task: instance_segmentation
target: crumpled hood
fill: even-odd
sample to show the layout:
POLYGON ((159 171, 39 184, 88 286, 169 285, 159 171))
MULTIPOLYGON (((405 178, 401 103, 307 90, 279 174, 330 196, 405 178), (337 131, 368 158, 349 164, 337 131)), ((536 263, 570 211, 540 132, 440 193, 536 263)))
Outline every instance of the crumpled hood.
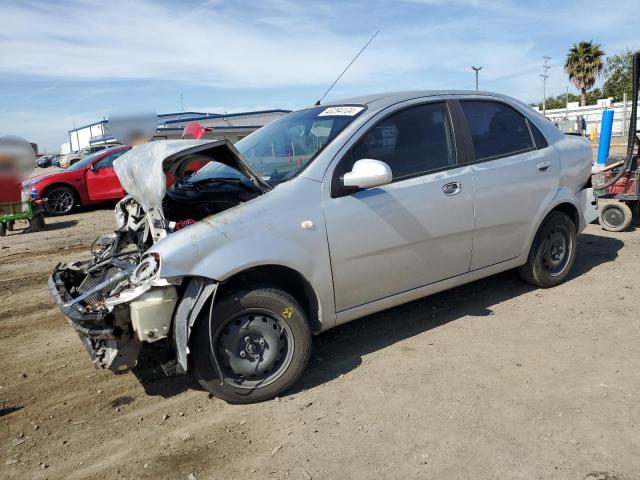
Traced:
POLYGON ((218 162, 223 163, 239 170, 249 178, 263 191, 268 191, 271 187, 258 175, 251 168, 242 158, 240 154, 229 140, 160 140, 150 142, 144 145, 133 148, 114 161, 114 168, 124 190, 136 200, 146 211, 159 208, 166 193, 167 182, 166 174, 170 173, 178 179, 182 177, 184 169, 189 162, 189 155, 196 153, 209 155, 218 162))

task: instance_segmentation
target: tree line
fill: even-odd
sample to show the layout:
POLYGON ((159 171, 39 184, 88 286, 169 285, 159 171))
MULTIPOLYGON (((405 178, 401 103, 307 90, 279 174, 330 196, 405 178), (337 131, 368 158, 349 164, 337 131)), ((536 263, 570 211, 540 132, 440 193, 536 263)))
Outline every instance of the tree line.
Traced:
MULTIPOLYGON (((571 93, 552 96, 546 99, 546 109, 553 109, 564 108, 567 102, 579 102, 583 106, 596 103, 597 99, 613 97, 614 102, 622 101, 625 93, 631 99, 632 87, 632 65, 633 51, 629 50, 606 57, 600 45, 590 41, 582 41, 573 45, 569 51, 565 60, 564 69, 573 85, 580 91, 580 96, 571 93), (605 80, 601 88, 593 88, 598 77, 604 77, 605 80)), ((538 104, 532 104, 542 108, 542 101, 538 104)))

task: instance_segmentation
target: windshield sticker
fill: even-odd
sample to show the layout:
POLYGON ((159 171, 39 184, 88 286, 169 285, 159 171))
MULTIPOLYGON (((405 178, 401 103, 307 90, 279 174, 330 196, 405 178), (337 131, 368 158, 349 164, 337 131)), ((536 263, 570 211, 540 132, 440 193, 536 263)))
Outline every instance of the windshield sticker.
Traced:
POLYGON ((337 106, 335 107, 329 107, 322 112, 317 116, 353 116, 357 114, 365 108, 361 106, 337 106))

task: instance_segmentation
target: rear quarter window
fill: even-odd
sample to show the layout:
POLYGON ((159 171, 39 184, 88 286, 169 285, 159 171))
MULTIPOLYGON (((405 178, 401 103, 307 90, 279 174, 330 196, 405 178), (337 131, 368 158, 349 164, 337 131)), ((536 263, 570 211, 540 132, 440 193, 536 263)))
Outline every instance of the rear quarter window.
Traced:
POLYGON ((548 143, 542 132, 537 128, 533 122, 529 121, 529 125, 534 139, 536 148, 541 149, 548 147, 548 143))

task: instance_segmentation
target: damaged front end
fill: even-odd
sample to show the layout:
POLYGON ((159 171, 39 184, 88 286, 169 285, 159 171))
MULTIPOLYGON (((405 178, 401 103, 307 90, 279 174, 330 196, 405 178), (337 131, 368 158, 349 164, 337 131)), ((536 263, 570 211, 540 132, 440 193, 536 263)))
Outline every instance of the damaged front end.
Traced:
POLYGON ((97 368, 108 368, 117 372, 131 368, 136 365, 141 342, 153 342, 168 337, 173 312, 178 298, 176 287, 181 279, 172 282, 158 278, 160 259, 156 254, 145 254, 140 244, 131 241, 130 237, 138 234, 129 230, 120 230, 113 234, 99 237, 94 244, 93 259, 66 264, 58 264, 49 279, 49 289, 52 296, 79 336, 97 368))
POLYGON ((150 247, 172 233, 213 214, 249 200, 263 193, 267 188, 242 161, 232 145, 225 141, 183 141, 159 141, 135 148, 118 159, 114 166, 124 189, 130 194, 117 204, 115 214, 118 227, 114 233, 101 236, 93 243, 90 259, 56 266, 48 281, 49 292, 79 336, 96 367, 121 372, 136 366, 141 346, 145 343, 161 342, 173 356, 163 367, 172 369, 172 373, 181 373, 187 369, 187 347, 190 328, 207 298, 215 292, 215 283, 209 279, 191 278, 183 284, 184 277, 161 278, 161 259, 158 253, 148 251, 150 247), (227 181, 193 187, 187 184, 188 164, 195 159, 200 163, 219 162, 238 171, 248 182, 240 183, 227 181), (172 193, 167 195, 167 177, 174 179, 172 193))

